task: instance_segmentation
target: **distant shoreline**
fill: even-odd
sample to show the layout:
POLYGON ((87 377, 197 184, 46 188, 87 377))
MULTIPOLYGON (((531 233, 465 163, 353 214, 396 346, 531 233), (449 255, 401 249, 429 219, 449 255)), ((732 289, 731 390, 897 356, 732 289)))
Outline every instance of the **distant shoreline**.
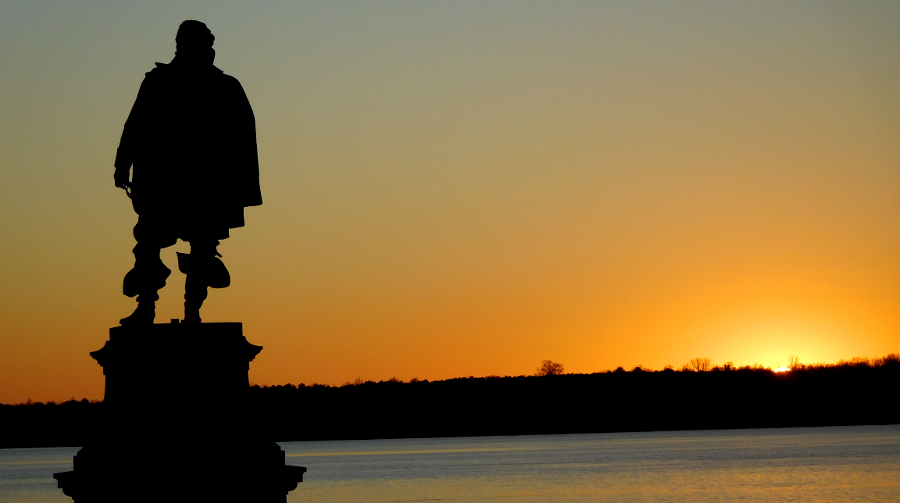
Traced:
MULTIPOLYGON (((340 386, 312 385, 252 386, 247 394, 254 422, 266 437, 278 441, 410 438, 731 429, 899 424, 900 410, 895 395, 900 386, 900 358, 892 355, 876 362, 852 362, 833 365, 799 366, 790 372, 778 373, 762 368, 717 368, 703 372, 666 370, 649 372, 640 368, 599 373, 537 376, 461 378, 438 381, 382 381, 340 386)), ((73 401, 63 403, 0 405, 0 448, 77 446, 86 444, 102 421, 103 402, 73 401)))

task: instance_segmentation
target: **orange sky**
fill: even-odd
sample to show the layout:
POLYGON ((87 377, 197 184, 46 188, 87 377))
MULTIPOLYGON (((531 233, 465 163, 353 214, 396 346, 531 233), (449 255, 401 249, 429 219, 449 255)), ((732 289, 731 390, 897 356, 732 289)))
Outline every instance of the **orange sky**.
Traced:
MULTIPOLYGON (((63 4, 3 3, 0 7, 0 329, 0 402, 102 398, 102 369, 88 356, 135 303, 121 294, 121 278, 132 265, 134 212, 112 181, 114 150, 144 72, 172 58, 175 29, 184 18, 204 20, 216 36, 217 66, 241 80, 257 114, 264 206, 247 210, 247 224, 220 247, 233 278, 231 288, 212 291, 202 313, 205 321, 242 321, 249 340, 266 348, 251 366, 251 381, 261 384, 449 377, 532 373, 543 358, 563 362, 569 372, 679 365, 697 356, 739 364, 784 365, 790 353, 807 363, 900 352, 900 7, 896 2, 759 2, 728 6, 718 2, 453 2, 241 4, 237 2, 151 3, 136 7, 94 2, 63 4)), ((180 316, 184 277, 176 272, 161 292, 157 322, 180 316)), ((186 243, 162 252, 170 269, 186 243)))

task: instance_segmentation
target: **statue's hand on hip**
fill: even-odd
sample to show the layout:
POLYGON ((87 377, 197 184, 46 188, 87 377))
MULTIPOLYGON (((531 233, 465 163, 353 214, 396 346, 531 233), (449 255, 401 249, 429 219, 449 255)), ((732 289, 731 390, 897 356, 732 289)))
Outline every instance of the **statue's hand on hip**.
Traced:
POLYGON ((120 188, 127 189, 131 187, 130 176, 129 169, 125 169, 117 168, 114 175, 115 187, 120 188))

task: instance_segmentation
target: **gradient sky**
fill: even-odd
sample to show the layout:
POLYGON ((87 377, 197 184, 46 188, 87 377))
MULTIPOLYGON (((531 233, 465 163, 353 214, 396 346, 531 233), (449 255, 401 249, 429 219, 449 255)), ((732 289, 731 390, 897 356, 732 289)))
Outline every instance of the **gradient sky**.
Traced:
MULTIPOLYGON (((266 348, 251 366, 251 381, 261 384, 474 376, 531 374, 543 358, 563 362, 570 373, 682 364, 693 357, 775 367, 793 353, 808 363, 900 352, 900 2, 638 2, 515 1, 377 2, 1 2, 0 7, 0 389, 0 402, 102 398, 103 371, 87 354, 103 346, 110 328, 133 309, 134 301, 121 295, 122 276, 131 268, 135 216, 123 191, 113 187, 113 161, 121 131, 145 71, 173 57, 177 25, 186 18, 205 21, 216 36, 217 66, 241 81, 256 112, 264 205, 246 210, 247 224, 219 247, 234 279, 229 289, 213 290, 202 312, 204 321, 242 321, 247 339, 266 348)), ((157 322, 181 316, 184 277, 175 271, 161 294, 157 322)), ((162 252, 170 269, 186 243, 162 252)))

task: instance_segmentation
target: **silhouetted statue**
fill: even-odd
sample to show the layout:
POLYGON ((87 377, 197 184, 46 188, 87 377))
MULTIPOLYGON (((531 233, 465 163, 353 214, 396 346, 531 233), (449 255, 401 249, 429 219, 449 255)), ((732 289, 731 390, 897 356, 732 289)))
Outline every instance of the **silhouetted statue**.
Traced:
POLYGON ((230 276, 216 248, 221 240, 229 237, 229 229, 244 226, 244 207, 261 204, 255 124, 252 108, 240 83, 214 66, 213 35, 203 22, 189 20, 181 23, 176 36, 176 57, 168 64, 156 63, 156 68, 147 73, 125 126, 115 161, 115 185, 127 190, 139 219, 135 227, 134 268, 124 277, 123 292, 128 297, 137 296, 138 307, 131 315, 121 320, 122 325, 152 324, 155 317, 155 302, 171 271, 160 260, 160 250, 176 243, 179 238, 191 244, 190 254, 178 254, 179 269, 186 274, 184 323, 200 323, 199 310, 208 293, 207 288, 224 288, 230 284, 230 276), (132 165, 135 169, 130 181, 129 176, 132 165))
POLYGON ((115 163, 115 186, 125 188, 138 215, 134 268, 124 277, 123 294, 137 297, 138 309, 109 332, 110 337, 102 349, 90 353, 103 368, 106 384, 102 411, 70 471, 54 473, 60 488, 78 503, 234 501, 269 503, 286 503, 286 495, 301 482, 306 468, 287 464, 285 454, 268 432, 269 417, 261 416, 249 401, 248 367, 262 348, 246 341, 241 323, 201 323, 199 311, 209 289, 229 286, 229 274, 216 249, 232 228, 244 226, 244 207, 261 204, 254 113, 239 82, 212 65, 214 36, 203 22, 186 21, 178 28, 176 58, 147 73, 126 123, 115 163), (155 324, 155 302, 171 271, 160 261, 160 251, 180 239, 190 242, 191 254, 178 254, 179 269, 186 274, 184 323, 155 324), (137 456, 129 449, 137 442, 148 447, 137 456))

